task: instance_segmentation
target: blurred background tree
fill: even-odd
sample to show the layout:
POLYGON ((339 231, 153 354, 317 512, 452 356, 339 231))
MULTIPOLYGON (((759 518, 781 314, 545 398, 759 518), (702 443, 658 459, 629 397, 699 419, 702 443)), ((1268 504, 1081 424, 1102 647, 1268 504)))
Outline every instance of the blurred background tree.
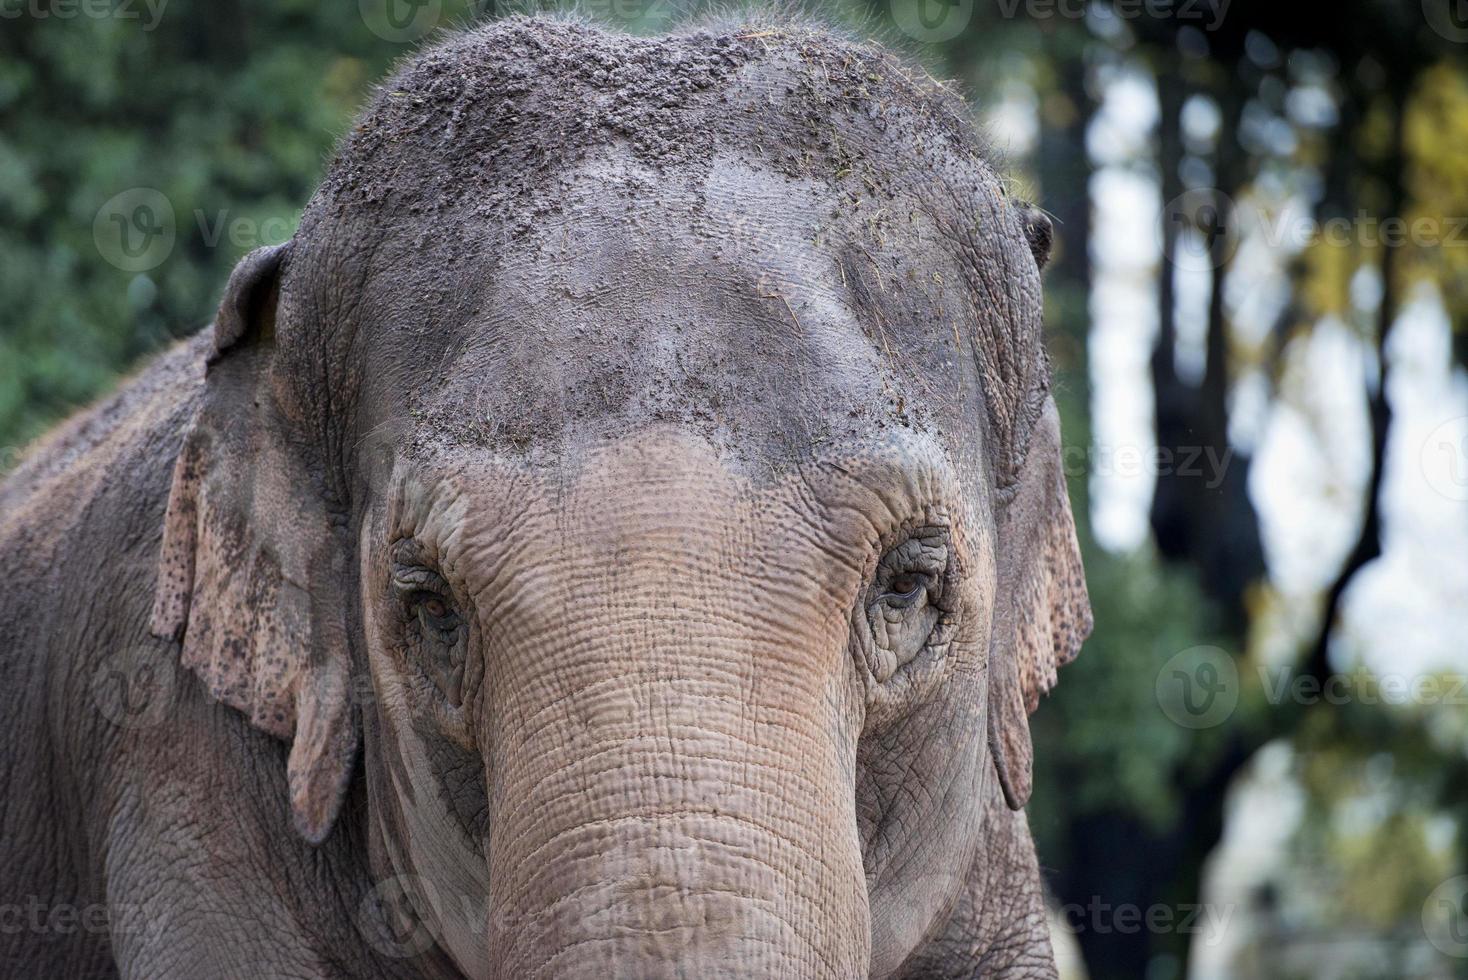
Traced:
MULTIPOLYGON (((1264 977, 1442 977, 1467 975, 1468 692, 1461 688, 1468 605, 1468 14, 1457 0, 1343 0, 1329 7, 1250 0, 842 0, 817 12, 902 49, 969 96, 1023 192, 1053 214, 1060 242, 1047 277, 1047 314, 1074 501, 1096 616, 1096 634, 1036 716, 1037 786, 1031 812, 1063 942, 1080 950, 1072 972, 1097 978, 1264 977)), ((151 353, 207 322, 232 263, 252 247, 288 238, 339 134, 390 63, 436 30, 511 11, 485 0, 122 2, 105 6, 0 0, 0 441, 0 472, 16 463, 28 440, 151 353)), ((685 16, 671 0, 587 0, 587 14, 643 32, 685 16)))

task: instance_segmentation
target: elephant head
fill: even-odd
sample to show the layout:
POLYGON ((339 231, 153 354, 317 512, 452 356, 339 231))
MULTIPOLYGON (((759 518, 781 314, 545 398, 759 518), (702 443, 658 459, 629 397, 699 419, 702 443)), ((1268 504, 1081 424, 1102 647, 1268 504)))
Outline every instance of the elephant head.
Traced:
POLYGON ((1040 267, 1050 246, 1049 223, 1007 195, 953 98, 885 53, 797 26, 737 27, 638 40, 567 22, 511 19, 458 35, 409 61, 381 90, 342 145, 292 241, 247 255, 231 278, 217 320, 201 406, 174 469, 153 621, 217 698, 289 744, 289 810, 309 842, 329 835, 361 750, 373 874, 397 876, 412 912, 468 975, 892 975, 952 910, 991 827, 985 801, 1026 802, 1032 762, 1026 715, 1090 628, 1041 336, 1040 267))

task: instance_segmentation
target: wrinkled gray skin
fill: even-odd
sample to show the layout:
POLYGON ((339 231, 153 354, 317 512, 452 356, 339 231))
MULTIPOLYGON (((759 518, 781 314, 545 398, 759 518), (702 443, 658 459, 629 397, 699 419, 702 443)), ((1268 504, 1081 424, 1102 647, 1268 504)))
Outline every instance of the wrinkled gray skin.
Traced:
POLYGON ((736 27, 640 41, 568 23, 512 20, 461 35, 410 62, 384 88, 346 141, 291 243, 250 254, 232 276, 214 329, 162 356, 113 398, 57 431, 0 490, 3 819, 0 974, 51 977, 1054 976, 1035 857, 1023 814, 1031 764, 1026 714, 1089 629, 1041 340, 1039 267, 1050 244, 1043 217, 1007 197, 948 96, 886 55, 797 26, 736 27))

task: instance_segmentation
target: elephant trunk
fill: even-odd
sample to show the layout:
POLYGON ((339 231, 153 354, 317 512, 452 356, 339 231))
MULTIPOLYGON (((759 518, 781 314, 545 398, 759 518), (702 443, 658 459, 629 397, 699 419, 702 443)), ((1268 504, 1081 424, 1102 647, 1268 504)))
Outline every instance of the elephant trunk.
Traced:
MULTIPOLYGON (((575 693, 528 715, 530 736, 507 757, 492 784, 493 827, 488 854, 494 886, 490 914, 499 934, 494 944, 504 977, 669 977, 762 976, 849 977, 866 973, 870 942, 866 893, 845 771, 815 737, 771 705, 753 706, 737 675, 718 680, 637 670, 579 683, 575 693)), ((678 659, 670 650, 651 647, 648 659, 678 659)))

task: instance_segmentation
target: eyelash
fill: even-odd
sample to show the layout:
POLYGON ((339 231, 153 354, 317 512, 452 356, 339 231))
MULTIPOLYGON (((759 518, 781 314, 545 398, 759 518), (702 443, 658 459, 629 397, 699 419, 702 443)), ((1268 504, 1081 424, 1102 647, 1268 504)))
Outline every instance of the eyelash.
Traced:
POLYGON ((898 608, 905 608, 913 604, 930 585, 928 576, 920 573, 908 571, 895 574, 880 598, 882 602, 898 608), (907 579, 913 580, 910 588, 901 588, 907 579))
POLYGON ((925 597, 930 601, 935 601, 948 562, 946 532, 940 526, 917 531, 888 550, 879 564, 877 601, 890 609, 901 610, 916 607, 925 597))
POLYGON ((390 573, 390 587, 397 612, 398 631, 396 644, 407 661, 417 664, 418 675, 441 694, 451 709, 460 708, 462 700, 468 626, 448 584, 439 573, 415 560, 418 551, 409 544, 399 544, 390 573))
POLYGON ((444 643, 452 644, 462 623, 453 600, 447 592, 446 583, 432 571, 421 567, 410 567, 395 572, 392 580, 394 588, 398 592, 406 618, 417 623, 422 630, 433 634, 444 643), (442 606, 442 612, 433 612, 427 607, 431 602, 442 606))
POLYGON ((429 590, 418 590, 410 595, 408 599, 410 605, 421 609, 434 619, 447 618, 453 615, 452 605, 439 593, 429 590), (430 602, 435 603, 442 607, 442 611, 436 612, 427 607, 430 602))

